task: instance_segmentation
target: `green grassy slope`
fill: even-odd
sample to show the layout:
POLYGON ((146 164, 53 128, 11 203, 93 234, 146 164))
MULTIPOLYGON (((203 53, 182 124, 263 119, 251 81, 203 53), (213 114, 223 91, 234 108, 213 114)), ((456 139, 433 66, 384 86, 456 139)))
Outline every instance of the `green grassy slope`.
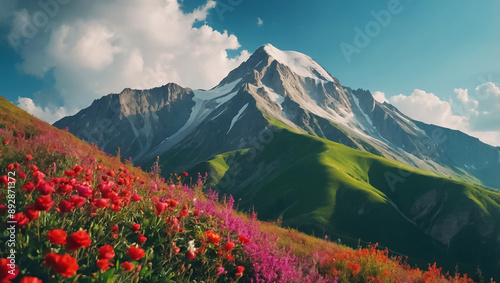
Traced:
POLYGON ((195 167, 193 171, 209 171, 211 185, 221 192, 231 194, 238 200, 240 209, 255 209, 261 219, 283 219, 283 224, 309 233, 322 234, 338 237, 349 244, 356 245, 358 238, 363 241, 378 242, 393 251, 410 256, 410 262, 424 264, 438 259, 448 268, 453 270, 457 262, 463 271, 474 272, 477 265, 483 266, 486 274, 493 274, 499 264, 499 242, 496 236, 500 234, 500 194, 478 186, 471 185, 432 175, 423 171, 364 152, 316 137, 295 133, 287 129, 281 129, 276 132, 272 141, 257 148, 223 154, 195 167))

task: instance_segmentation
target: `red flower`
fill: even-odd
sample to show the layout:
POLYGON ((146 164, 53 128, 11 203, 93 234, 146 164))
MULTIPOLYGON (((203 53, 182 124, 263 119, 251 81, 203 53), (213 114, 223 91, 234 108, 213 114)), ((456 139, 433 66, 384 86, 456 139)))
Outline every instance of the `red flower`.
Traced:
POLYGON ((76 195, 72 195, 69 200, 73 203, 75 207, 79 207, 85 204, 86 203, 86 199, 80 196, 76 195))
POLYGON ((135 233, 136 232, 140 230, 140 224, 134 223, 132 225, 132 229, 135 233))
POLYGON ((38 218, 39 214, 40 214, 38 210, 34 209, 34 206, 30 205, 28 205, 25 207, 25 211, 24 213, 29 220, 32 221, 38 218))
POLYGON ((217 244, 220 240, 220 235, 211 230, 205 232, 206 237, 209 239, 210 243, 215 244, 217 244))
POLYGON ((92 241, 86 231, 77 231, 79 232, 75 232, 69 237, 68 237, 66 245, 66 249, 70 250, 74 252, 80 248, 84 248, 89 247, 92 241))
POLYGON ((42 283, 42 280, 38 279, 40 278, 34 277, 23 277, 20 281, 20 283, 42 283))
POLYGON ((0 178, 0 182, 6 186, 8 186, 9 180, 8 176, 6 175, 2 175, 0 178))
POLYGON ((232 242, 227 242, 224 248, 225 251, 229 252, 233 250, 235 246, 236 245, 232 242))
POLYGON ((130 271, 134 268, 133 264, 128 262, 129 261, 126 261, 121 264, 121 265, 125 271, 130 271))
POLYGON ((140 244, 144 244, 142 243, 146 242, 147 239, 148 238, 141 234, 138 234, 138 238, 137 242, 140 244))
POLYGON ((26 155, 25 160, 28 162, 32 160, 34 158, 30 155, 26 155))
POLYGON ((82 184, 78 186, 77 185, 76 190, 77 190, 79 195, 83 197, 91 197, 93 193, 93 191, 90 186, 83 184, 82 184))
POLYGON ((354 277, 355 276, 360 272, 361 267, 359 263, 348 262, 348 267, 351 271, 354 277))
POLYGON ((60 229, 55 229, 48 231, 47 234, 46 233, 48 239, 52 244, 56 244, 63 245, 66 243, 66 232, 60 229))
POLYGON ((189 251, 188 251, 186 255, 189 260, 191 260, 195 258, 196 258, 196 256, 195 252, 189 251))
POLYGON ((110 265, 113 266, 115 266, 111 263, 110 263, 108 259, 101 259, 97 261, 97 265, 100 269, 101 271, 105 271, 109 269, 110 269, 110 265))
POLYGON ((133 200, 131 201, 138 202, 142 200, 142 197, 141 196, 137 194, 133 194, 131 198, 133 200))
POLYGON ((111 170, 112 171, 108 171, 106 174, 109 176, 114 177, 115 176, 115 172, 111 170))
POLYGON ((14 266, 10 265, 11 263, 9 259, 2 258, 1 260, 0 258, 0 279, 3 280, 11 280, 15 278, 18 274, 19 270, 18 271, 18 266, 14 264, 14 266), (14 269, 11 268, 14 267, 14 269))
POLYGON ((35 187, 34 183, 30 182, 25 183, 22 187, 22 190, 24 190, 28 193, 32 192, 35 188, 35 187))
POLYGON ((187 205, 185 204, 184 203, 183 208, 180 212, 179 214, 180 218, 182 216, 188 216, 189 214, 189 209, 187 205))
POLYGON ((99 258, 102 259, 112 259, 115 255, 114 249, 112 246, 108 245, 103 245, 99 250, 99 258))
POLYGON ((14 165, 12 164, 8 164, 6 167, 6 168, 8 171, 12 171, 14 169, 14 165))
POLYGON ((47 195, 53 192, 54 190, 54 183, 50 182, 48 182, 40 181, 37 186, 37 191, 41 193, 43 195, 47 195))
POLYGON ((22 172, 19 172, 18 177, 21 179, 25 179, 26 177, 26 173, 22 172))
POLYGON ((78 264, 75 258, 69 255, 61 255, 53 253, 50 253, 45 256, 45 264, 49 266, 55 272, 62 275, 64 277, 70 277, 74 275, 79 268, 78 264))
POLYGON ((18 226, 23 226, 29 223, 29 218, 22 213, 18 213, 14 214, 14 219, 12 220, 16 221, 18 226))
POLYGON ((94 199, 93 204, 98 208, 104 208, 109 206, 109 202, 110 200, 106 198, 102 198, 100 199, 94 199))
POLYGON ((136 248, 135 246, 131 246, 126 252, 132 260, 138 260, 145 256, 145 254, 144 250, 140 248, 136 248))
POLYGON ((248 238, 242 235, 239 235, 239 242, 243 244, 251 243, 249 242, 252 241, 248 238))
POLYGON ((4 139, 3 142, 4 145, 8 145, 9 144, 9 140, 8 139, 4 139))
POLYGON ((237 266, 236 278, 237 277, 242 277, 243 275, 243 271, 246 269, 242 266, 237 266))
POLYGON ((156 205, 156 209, 157 213, 156 214, 158 215, 167 210, 168 208, 168 204, 162 202, 158 202, 156 205))
POLYGON ((74 208, 74 204, 71 202, 64 200, 62 200, 59 204, 58 206, 60 210, 60 212, 64 213, 72 211, 74 208))
POLYGON ((111 229, 111 232, 117 232, 119 228, 118 225, 114 225, 111 229))
POLYGON ((36 209, 40 211, 46 211, 48 212, 54 203, 52 200, 50 195, 42 195, 44 196, 40 196, 35 202, 35 209, 36 209))
POLYGON ((182 175, 186 177, 188 176, 188 173, 187 172, 183 172, 182 175))
POLYGON ((199 210, 194 210, 193 212, 193 216, 200 216, 201 214, 199 210))

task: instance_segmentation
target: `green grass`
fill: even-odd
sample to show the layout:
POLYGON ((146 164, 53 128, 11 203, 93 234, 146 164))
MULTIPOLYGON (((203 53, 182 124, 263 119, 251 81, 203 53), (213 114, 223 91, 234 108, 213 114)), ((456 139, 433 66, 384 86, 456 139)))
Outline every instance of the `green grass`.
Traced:
POLYGON ((458 262, 463 271, 473 272, 478 264, 484 267, 484 271, 493 273, 495 269, 493 262, 498 258, 490 247, 495 245, 500 222, 500 194, 481 187, 438 176, 365 152, 357 150, 323 139, 281 128, 275 134, 274 139, 260 150, 251 149, 219 155, 194 169, 198 170, 206 168, 211 172, 217 172, 217 178, 211 179, 212 185, 221 184, 215 189, 239 199, 239 208, 244 210, 255 209, 261 219, 268 220, 282 219, 284 225, 317 235, 327 234, 355 246, 360 238, 362 243, 377 242, 395 252, 409 256, 409 262, 426 267, 427 263, 438 259, 451 271, 458 262), (453 231, 454 221, 462 225, 448 241, 445 236, 439 235, 439 225, 448 225, 453 231), (392 187, 387 180, 388 176, 397 180, 392 187), (497 225, 491 231, 483 227, 489 224, 497 225), (454 219, 466 212, 465 220, 454 219), (477 229, 487 234, 481 236, 477 229))

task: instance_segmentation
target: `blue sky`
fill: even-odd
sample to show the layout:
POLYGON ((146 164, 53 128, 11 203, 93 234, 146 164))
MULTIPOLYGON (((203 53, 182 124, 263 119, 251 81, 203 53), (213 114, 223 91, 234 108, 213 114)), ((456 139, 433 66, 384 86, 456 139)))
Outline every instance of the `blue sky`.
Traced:
POLYGON ((16 52, 6 38, 14 32, 21 33, 23 19, 33 22, 37 12, 46 10, 30 1, 1 0, 0 25, 0 94, 35 114, 49 121, 87 106, 94 99, 111 92, 118 92, 127 87, 149 87, 175 81, 185 86, 208 87, 215 85, 227 72, 247 58, 259 46, 270 43, 282 50, 294 50, 310 55, 346 86, 371 90, 382 100, 387 99, 413 118, 465 131, 491 143, 500 143, 500 129, 494 116, 500 116, 500 94, 496 95, 500 84, 500 0, 471 1, 392 0, 359 1, 221 0, 215 1, 185 0, 179 3, 174 0, 124 1, 111 0, 104 4, 96 0, 59 4, 53 16, 49 14, 47 23, 42 23, 36 35, 22 44, 16 52), (355 40, 358 29, 365 32, 369 28, 369 43, 360 46, 355 40), (341 48, 341 44, 357 48, 356 52, 347 57, 341 48), (375 14, 390 15, 390 19, 378 24, 375 14), (211 56, 227 50, 228 57, 211 56), (487 109, 483 105, 498 104, 499 108, 487 109), (132 71, 135 65, 141 72, 132 71))

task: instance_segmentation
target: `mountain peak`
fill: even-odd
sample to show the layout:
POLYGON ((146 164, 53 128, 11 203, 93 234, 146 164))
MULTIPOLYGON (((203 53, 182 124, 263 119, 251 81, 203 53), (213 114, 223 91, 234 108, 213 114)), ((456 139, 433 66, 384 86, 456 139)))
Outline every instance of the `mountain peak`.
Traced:
POLYGON ((319 79, 327 81, 335 81, 332 75, 331 75, 319 64, 315 60, 308 56, 302 53, 294 51, 283 51, 277 48, 270 44, 266 44, 257 50, 262 50, 277 61, 282 64, 288 67, 299 76, 319 79))

